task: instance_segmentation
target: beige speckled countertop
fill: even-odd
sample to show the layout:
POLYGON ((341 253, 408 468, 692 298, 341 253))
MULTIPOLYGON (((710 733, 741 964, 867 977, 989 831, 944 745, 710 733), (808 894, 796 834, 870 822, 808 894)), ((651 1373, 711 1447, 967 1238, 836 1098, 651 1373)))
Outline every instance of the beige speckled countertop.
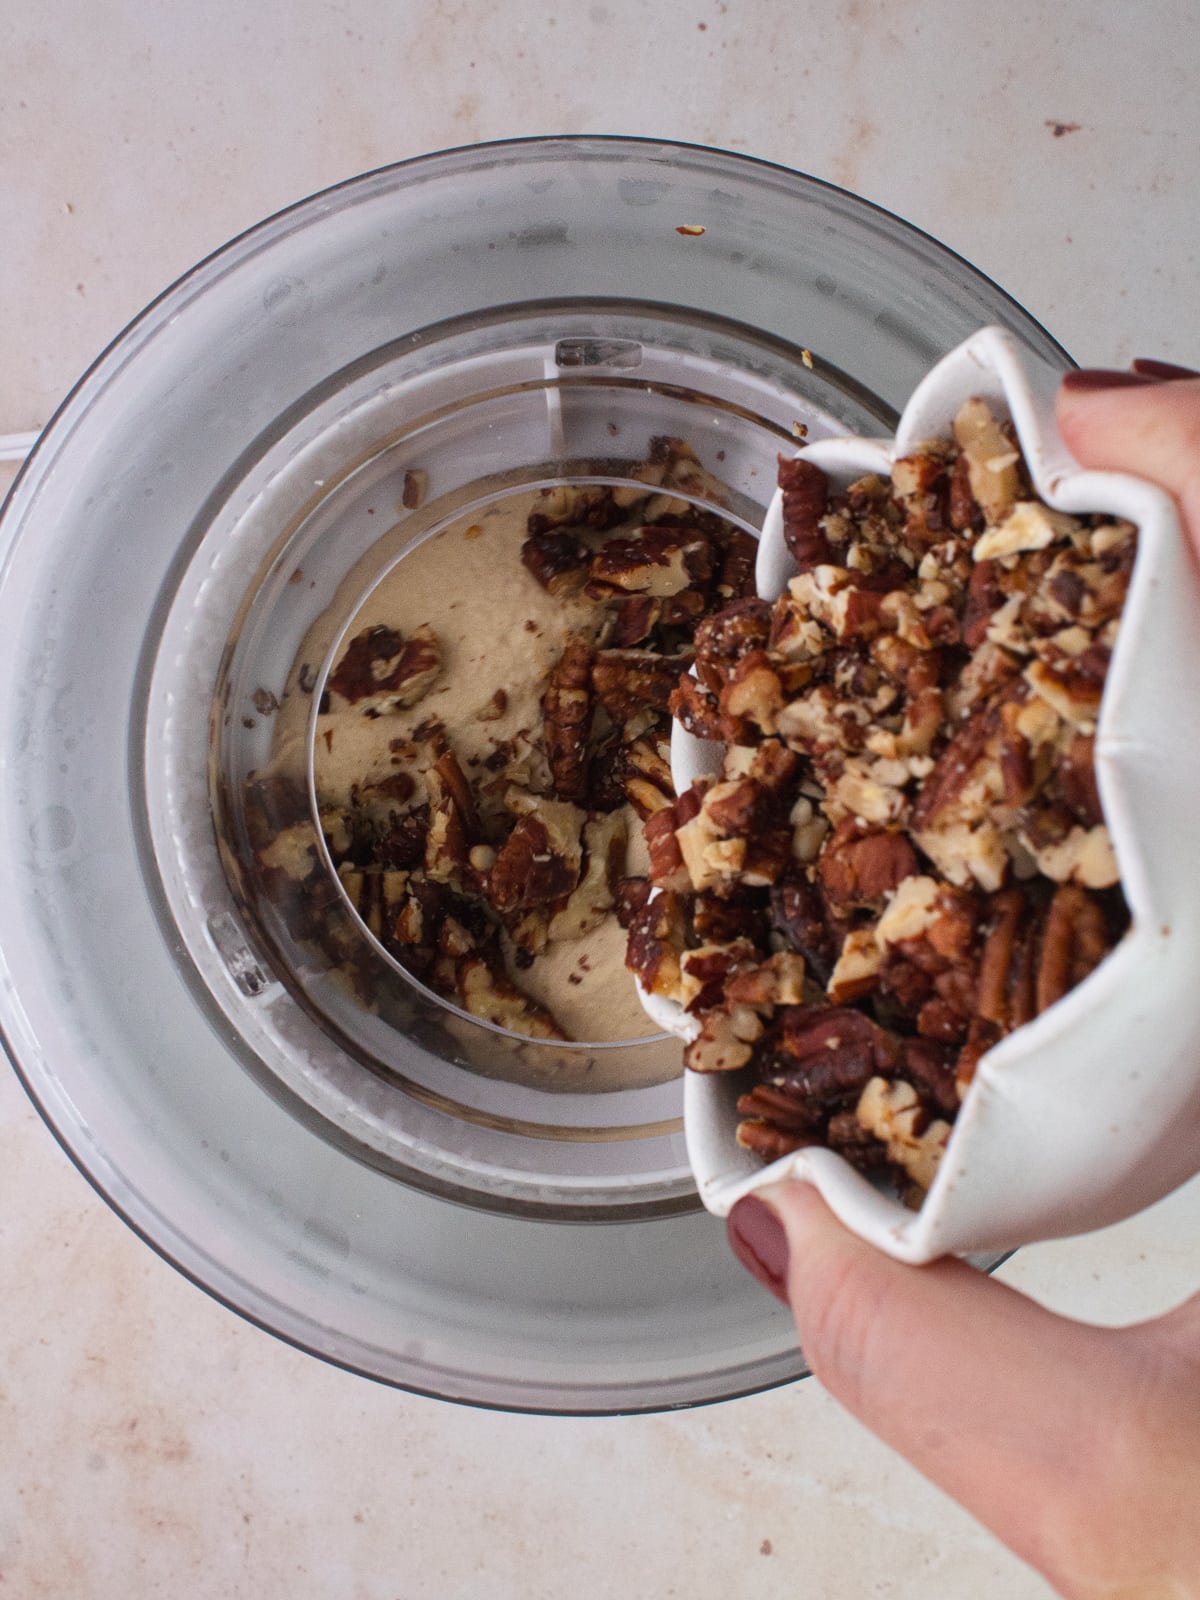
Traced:
MULTIPOLYGON (((614 0, 557 9, 466 0, 241 6, 50 0, 0 17, 1 434, 39 428, 82 368, 147 300, 195 260, 262 216, 336 180, 401 157, 479 139, 556 132, 639 133, 713 144, 773 159, 855 189, 940 237, 1004 285, 1082 361, 1116 365, 1139 353, 1200 365, 1194 178, 1200 111, 1191 81, 1197 18, 1194 0, 1020 2, 1000 11, 933 1, 832 0, 831 5, 614 0)), ((549 1420, 472 1411, 376 1387, 283 1346, 210 1300, 139 1243, 73 1170, 7 1070, 0 1077, 0 1590, 15 1597, 346 1597, 386 1600, 772 1596, 1021 1599, 1048 1592, 1022 1565, 840 1412, 814 1382, 695 1412, 602 1421, 549 1420)), ((1123 1322, 1174 1303, 1200 1281, 1200 1187, 1194 1185, 1144 1216, 1096 1237, 1023 1251, 1002 1270, 1006 1280, 1080 1316, 1123 1322)))

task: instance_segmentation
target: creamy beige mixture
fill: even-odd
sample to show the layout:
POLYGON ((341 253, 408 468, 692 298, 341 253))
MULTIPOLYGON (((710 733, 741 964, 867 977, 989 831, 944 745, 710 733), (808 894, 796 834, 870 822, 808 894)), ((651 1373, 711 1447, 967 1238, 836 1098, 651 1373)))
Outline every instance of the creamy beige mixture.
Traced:
MULTIPOLYGON (((535 764, 542 759, 534 744, 541 729, 541 695, 569 631, 592 638, 604 619, 602 609, 585 600, 550 596, 523 567, 520 556, 536 494, 520 494, 460 520, 405 555, 371 593, 349 625, 347 640, 379 624, 409 637, 424 625, 434 630, 441 655, 441 669, 433 685, 415 705, 372 717, 331 691, 317 720, 314 753, 316 791, 321 808, 348 806, 352 794, 403 771, 413 777, 414 790, 404 807, 423 804, 430 751, 411 736, 432 718, 441 720, 468 781, 476 778, 499 744, 509 740, 535 764)), ((624 964, 625 936, 612 912, 584 938, 553 940, 529 967, 517 968, 507 950, 509 973, 525 993, 549 1009, 571 1039, 596 1042, 636 1039, 653 1033, 624 964)), ((641 822, 627 805, 628 844, 625 874, 646 872, 641 822)), ((280 741, 305 737, 299 719, 307 708, 306 696, 288 695, 293 716, 279 725, 280 741)))

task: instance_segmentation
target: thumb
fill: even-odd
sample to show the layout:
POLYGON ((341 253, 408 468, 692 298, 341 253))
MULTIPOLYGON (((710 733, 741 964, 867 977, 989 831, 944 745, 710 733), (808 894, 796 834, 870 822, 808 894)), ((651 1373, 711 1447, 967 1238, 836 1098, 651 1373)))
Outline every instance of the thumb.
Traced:
POLYGON ((1097 1481, 1111 1455, 1111 1418, 1104 1399, 1121 1388, 1122 1347, 1111 1333, 1064 1320, 961 1262, 948 1259, 917 1269, 894 1261, 843 1229, 810 1185, 785 1182, 738 1203, 729 1220, 730 1241, 741 1260, 769 1287, 786 1288, 807 1362, 823 1385, 871 1430, 994 1532, 1014 1553, 1078 1595, 1078 1533, 1094 1519, 1097 1481))
POLYGON ((1084 467, 1128 473, 1154 482, 1174 496, 1181 507, 1193 546, 1200 552, 1200 375, 1162 381, 1134 373, 1111 373, 1087 370, 1066 375, 1057 396, 1057 424, 1069 449, 1084 467))

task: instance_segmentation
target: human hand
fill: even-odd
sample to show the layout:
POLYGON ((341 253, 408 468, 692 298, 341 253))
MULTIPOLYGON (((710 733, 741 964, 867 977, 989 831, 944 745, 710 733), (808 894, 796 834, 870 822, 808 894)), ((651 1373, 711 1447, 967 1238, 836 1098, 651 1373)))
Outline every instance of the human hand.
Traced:
MULTIPOLYGON (((847 1409, 994 1532, 1071 1600, 1180 1600, 1200 1592, 1200 1294, 1156 1320, 1121 1329, 1093 1328, 1056 1315, 961 1262, 946 1259, 924 1268, 899 1264, 844 1230, 809 1184, 787 1182, 739 1202, 729 1220, 730 1243, 748 1269, 793 1309, 804 1353, 815 1375, 847 1409)), ((1151 478, 1177 497, 1192 546, 1200 556, 1200 377, 1157 363, 1135 363, 1133 373, 1073 373, 1059 393, 1058 421, 1065 441, 1083 465, 1151 478)))

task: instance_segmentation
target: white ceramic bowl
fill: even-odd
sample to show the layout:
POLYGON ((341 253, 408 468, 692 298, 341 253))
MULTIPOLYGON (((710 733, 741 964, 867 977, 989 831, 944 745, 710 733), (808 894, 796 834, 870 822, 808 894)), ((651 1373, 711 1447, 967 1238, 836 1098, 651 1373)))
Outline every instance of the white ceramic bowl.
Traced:
MULTIPOLYGON (((940 361, 914 391, 892 441, 844 438, 821 441, 804 452, 840 488, 867 472, 891 473, 891 461, 948 432, 962 402, 977 395, 1014 422, 1038 495, 1064 513, 1103 512, 1131 519, 1140 527, 1139 553, 1099 718, 1096 745, 1097 779, 1133 920, 1130 932, 1098 969, 1065 998, 982 1057, 932 1188, 917 1213, 872 1184, 833 1151, 808 1148, 766 1166, 736 1145, 738 1074, 686 1074, 685 1125, 689 1157, 705 1207, 723 1217, 740 1197, 786 1177, 810 1179, 845 1224, 895 1257, 911 1262, 1008 1248, 1109 1225, 1162 1197, 1200 1169, 1200 834, 1194 814, 1200 785, 1200 742, 1191 728, 1200 678, 1200 589, 1173 503, 1162 490, 1128 476, 1081 470, 1066 450, 1053 419, 1059 371, 1023 357, 1003 330, 986 327, 940 361)), ((759 594, 774 600, 795 570, 783 541, 781 496, 776 495, 765 523, 756 570, 759 594)), ((675 726, 672 761, 679 790, 718 767, 721 747, 691 737, 675 726)), ((672 1003, 649 1000, 653 1019, 687 1039, 697 1024, 672 1003)))

